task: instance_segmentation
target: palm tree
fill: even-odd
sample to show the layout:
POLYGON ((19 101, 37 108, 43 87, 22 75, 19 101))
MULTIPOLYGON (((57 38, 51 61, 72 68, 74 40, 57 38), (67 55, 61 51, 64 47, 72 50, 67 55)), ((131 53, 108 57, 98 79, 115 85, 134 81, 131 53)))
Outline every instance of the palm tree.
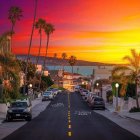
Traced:
POLYGON ((39 20, 35 23, 35 28, 39 30, 40 40, 40 44, 38 53, 36 61, 36 66, 37 66, 39 59, 41 49, 42 45, 42 30, 45 28, 46 22, 45 20, 40 18, 41 19, 37 19, 39 20))
POLYGON ((62 53, 63 65, 63 72, 64 70, 64 64, 66 57, 67 59, 67 54, 66 53, 62 53))
POLYGON ((49 44, 50 34, 52 34, 55 30, 54 26, 53 25, 49 23, 50 24, 46 23, 44 30, 47 36, 46 50, 44 59, 43 70, 45 70, 46 64, 46 60, 48 52, 48 48, 49 44))
POLYGON ((4 33, 0 36, 0 47, 1 53, 9 53, 10 51, 10 38, 9 38, 11 35, 11 31, 8 31, 4 33))
POLYGON ((137 90, 138 84, 138 80, 140 72, 140 54, 136 52, 136 50, 135 49, 131 49, 131 56, 128 56, 128 55, 123 58, 123 59, 128 61, 128 66, 123 66, 115 67, 113 71, 113 74, 118 73, 119 73, 119 74, 123 79, 123 77, 127 80, 125 81, 130 81, 130 80, 135 83, 136 87, 135 85, 136 100, 137 109, 138 107, 139 109, 138 94, 137 90))
MULTIPOLYGON (((17 20, 21 20, 19 19, 23 16, 22 13, 22 9, 16 6, 12 6, 9 10, 8 18, 11 22, 12 25, 11 30, 11 46, 12 44, 12 37, 14 30, 15 25, 17 20)), ((12 52, 12 45, 10 49, 11 49, 12 52)))
POLYGON ((43 73, 45 69, 46 65, 46 60, 48 52, 48 48, 50 36, 50 33, 51 35, 54 31, 55 30, 53 25, 49 23, 49 25, 47 22, 44 28, 45 34, 46 32, 47 37, 46 50, 44 58, 44 62, 43 66, 39 80, 39 88, 41 83, 43 73))
MULTIPOLYGON (((54 53, 54 57, 53 55, 55 61, 57 58, 57 53, 54 53)), ((54 65, 54 71, 55 69, 55 63, 54 65)))
MULTIPOLYGON (((40 18, 41 19, 37 19, 39 20, 35 23, 35 28, 39 30, 40 40, 40 44, 38 53, 36 61, 36 68, 39 60, 40 54, 40 53, 42 45, 42 30, 44 30, 46 23, 46 21, 45 20, 40 18)), ((41 76, 42 74, 40 74, 39 81, 41 81, 41 76)), ((39 87, 38 87, 40 91, 40 86, 41 82, 39 83, 39 87)), ((42 71, 40 72, 42 73, 42 71)))
POLYGON ((76 57, 72 55, 71 57, 70 55, 69 61, 68 61, 70 65, 72 68, 72 74, 73 72, 73 66, 75 65, 76 61, 76 57))
POLYGON ((36 16, 37 6, 38 0, 35 0, 35 5, 34 12, 34 16, 33 21, 31 34, 30 39, 29 45, 27 58, 26 61, 25 75, 24 84, 24 95, 25 93, 25 89, 26 87, 25 88, 26 83, 27 79, 26 81, 27 77, 28 68, 28 64, 30 57, 30 52, 32 43, 32 39, 34 31, 35 24, 36 16))

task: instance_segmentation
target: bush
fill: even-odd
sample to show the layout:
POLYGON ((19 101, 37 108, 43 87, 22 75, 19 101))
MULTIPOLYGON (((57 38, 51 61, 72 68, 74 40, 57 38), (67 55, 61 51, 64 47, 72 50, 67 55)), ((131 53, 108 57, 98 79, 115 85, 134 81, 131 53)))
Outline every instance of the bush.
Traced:
POLYGON ((140 112, 140 108, 134 107, 129 110, 130 113, 135 112, 140 112))

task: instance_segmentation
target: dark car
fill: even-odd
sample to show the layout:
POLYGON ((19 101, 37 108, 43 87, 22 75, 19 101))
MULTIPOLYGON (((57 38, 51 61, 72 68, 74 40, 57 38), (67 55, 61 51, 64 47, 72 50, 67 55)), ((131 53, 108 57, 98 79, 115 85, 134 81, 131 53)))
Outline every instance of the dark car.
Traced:
POLYGON ((26 121, 30 121, 32 119, 31 108, 31 104, 30 104, 26 101, 16 101, 12 103, 11 104, 7 111, 6 120, 8 121, 12 121, 14 119, 25 119, 26 121))
POLYGON ((105 103, 102 97, 97 97, 93 98, 90 104, 93 110, 94 109, 103 109, 104 111, 105 107, 105 103))

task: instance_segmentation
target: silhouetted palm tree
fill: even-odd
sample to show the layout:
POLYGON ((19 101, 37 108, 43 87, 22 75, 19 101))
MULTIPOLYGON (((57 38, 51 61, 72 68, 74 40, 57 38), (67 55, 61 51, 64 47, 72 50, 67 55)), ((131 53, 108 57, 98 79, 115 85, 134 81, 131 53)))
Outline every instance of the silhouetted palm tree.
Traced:
POLYGON ((52 34, 55 30, 54 26, 53 25, 49 23, 49 24, 46 23, 44 30, 47 36, 46 50, 44 60, 43 69, 44 71, 46 66, 46 62, 48 51, 49 42, 50 38, 50 34, 52 34))
POLYGON ((40 44, 38 53, 36 61, 36 66, 37 66, 39 59, 41 49, 42 45, 42 30, 45 28, 46 22, 45 20, 40 18, 41 19, 37 19, 39 20, 35 23, 35 28, 39 30, 40 40, 40 44))
POLYGON ((52 34, 54 30, 55 30, 53 25, 49 23, 49 25, 47 22, 44 28, 44 30, 47 36, 46 50, 46 52, 45 53, 43 66, 39 80, 39 88, 41 83, 42 78, 41 78, 45 69, 46 65, 46 60, 48 52, 48 48, 50 36, 50 34, 52 34))
MULTIPOLYGON (((12 36, 14 32, 14 28, 17 20, 21 20, 19 19, 23 16, 22 13, 22 9, 16 6, 12 6, 9 10, 8 18, 11 22, 12 25, 11 30, 11 46, 12 44, 12 36)), ((11 47, 11 52, 12 50, 12 45, 11 47)))
POLYGON ((37 10, 37 6, 38 0, 35 0, 34 14, 34 16, 33 21, 31 34, 30 39, 28 50, 28 53, 26 61, 25 75, 25 77, 24 81, 25 79, 24 84, 24 94, 25 92, 25 87, 27 79, 28 63, 29 63, 30 56, 30 52, 32 44, 32 40, 35 26, 36 14, 37 10))
POLYGON ((73 72, 73 66, 75 65, 76 61, 77 60, 75 56, 71 55, 73 56, 70 56, 69 61, 68 61, 70 65, 72 68, 72 74, 73 72))
POLYGON ((137 53, 135 49, 131 49, 131 56, 125 56, 123 59, 128 61, 128 66, 121 66, 115 67, 113 71, 111 72, 114 74, 118 74, 118 72, 122 79, 123 77, 127 80, 125 81, 130 81, 131 79, 131 82, 134 82, 136 86, 135 87, 136 98, 136 102, 137 108, 139 108, 138 95, 137 88, 138 84, 138 80, 140 72, 140 53, 137 53))
POLYGON ((66 53, 62 53, 63 65, 63 72, 64 70, 64 64, 66 57, 67 59, 67 54, 66 53))

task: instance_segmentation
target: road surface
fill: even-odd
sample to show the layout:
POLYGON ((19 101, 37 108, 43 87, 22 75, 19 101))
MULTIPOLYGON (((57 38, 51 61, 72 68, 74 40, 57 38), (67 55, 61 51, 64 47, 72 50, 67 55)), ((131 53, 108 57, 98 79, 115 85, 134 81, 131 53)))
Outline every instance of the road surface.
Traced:
POLYGON ((17 130, 13 133, 3 139, 6 140, 13 140, 17 139, 22 140, 140 140, 140 138, 131 133, 112 122, 106 118, 92 111, 82 99, 80 95, 76 93, 69 93, 71 94, 64 93, 60 93, 49 105, 41 114, 30 122, 26 124, 22 127, 17 130))

